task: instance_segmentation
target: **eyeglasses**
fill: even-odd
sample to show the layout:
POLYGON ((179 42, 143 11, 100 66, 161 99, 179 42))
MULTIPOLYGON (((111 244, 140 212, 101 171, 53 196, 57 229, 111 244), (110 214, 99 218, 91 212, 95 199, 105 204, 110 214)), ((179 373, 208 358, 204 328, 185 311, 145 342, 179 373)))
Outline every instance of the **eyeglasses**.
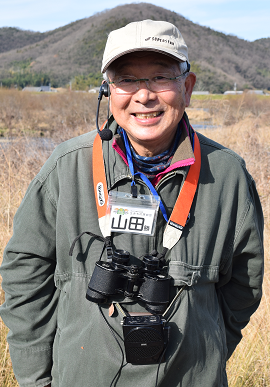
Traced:
POLYGON ((116 94, 132 94, 139 90, 140 82, 144 82, 149 90, 153 92, 160 92, 172 90, 174 83, 182 78, 189 71, 187 70, 180 75, 176 77, 170 77, 170 74, 159 74, 149 79, 147 78, 137 79, 136 77, 123 75, 117 78, 113 81, 108 82, 114 89, 116 94))

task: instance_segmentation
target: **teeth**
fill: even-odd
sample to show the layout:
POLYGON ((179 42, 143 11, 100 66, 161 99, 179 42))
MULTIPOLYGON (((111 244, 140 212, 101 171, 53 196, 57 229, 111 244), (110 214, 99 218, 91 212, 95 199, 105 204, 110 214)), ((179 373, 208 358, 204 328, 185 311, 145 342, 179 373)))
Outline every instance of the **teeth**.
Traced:
POLYGON ((159 112, 152 112, 154 113, 144 114, 140 113, 142 114, 136 114, 136 117, 144 119, 147 118, 151 118, 156 117, 162 113, 159 112))

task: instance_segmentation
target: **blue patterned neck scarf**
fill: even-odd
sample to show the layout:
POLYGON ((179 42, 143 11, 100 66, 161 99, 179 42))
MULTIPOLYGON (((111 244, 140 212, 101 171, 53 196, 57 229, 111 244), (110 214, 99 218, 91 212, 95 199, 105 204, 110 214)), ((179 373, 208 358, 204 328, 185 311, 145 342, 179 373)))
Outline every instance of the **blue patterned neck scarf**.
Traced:
MULTIPOLYGON (((133 148, 132 145, 130 145, 132 156, 135 171, 144 173, 148 178, 150 180, 154 178, 157 174, 163 171, 169 167, 174 154, 178 146, 180 139, 181 133, 181 129, 179 124, 174 139, 169 149, 166 150, 160 154, 152 157, 146 157, 138 155, 133 148)), ((123 134, 124 129, 118 126, 117 131, 121 136, 123 140, 123 134)))

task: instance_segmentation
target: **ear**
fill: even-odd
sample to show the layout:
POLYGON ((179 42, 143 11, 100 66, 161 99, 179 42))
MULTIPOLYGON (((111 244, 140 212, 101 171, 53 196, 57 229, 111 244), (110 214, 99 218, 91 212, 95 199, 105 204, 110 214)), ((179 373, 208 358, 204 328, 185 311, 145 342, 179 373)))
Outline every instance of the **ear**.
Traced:
POLYGON ((187 107, 189 106, 192 93, 194 87, 196 82, 196 76, 193 72, 189 72, 188 75, 185 80, 185 107, 187 107))

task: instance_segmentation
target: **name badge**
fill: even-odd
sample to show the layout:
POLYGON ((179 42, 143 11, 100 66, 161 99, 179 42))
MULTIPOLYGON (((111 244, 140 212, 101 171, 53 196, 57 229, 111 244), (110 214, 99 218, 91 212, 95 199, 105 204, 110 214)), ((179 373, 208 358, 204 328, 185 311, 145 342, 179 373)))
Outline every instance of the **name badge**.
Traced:
POLYGON ((132 233, 138 234, 153 235, 155 231, 160 199, 150 195, 140 195, 136 198, 133 198, 131 194, 122 192, 110 191, 108 199, 108 206, 107 211, 110 215, 111 232, 132 233))

